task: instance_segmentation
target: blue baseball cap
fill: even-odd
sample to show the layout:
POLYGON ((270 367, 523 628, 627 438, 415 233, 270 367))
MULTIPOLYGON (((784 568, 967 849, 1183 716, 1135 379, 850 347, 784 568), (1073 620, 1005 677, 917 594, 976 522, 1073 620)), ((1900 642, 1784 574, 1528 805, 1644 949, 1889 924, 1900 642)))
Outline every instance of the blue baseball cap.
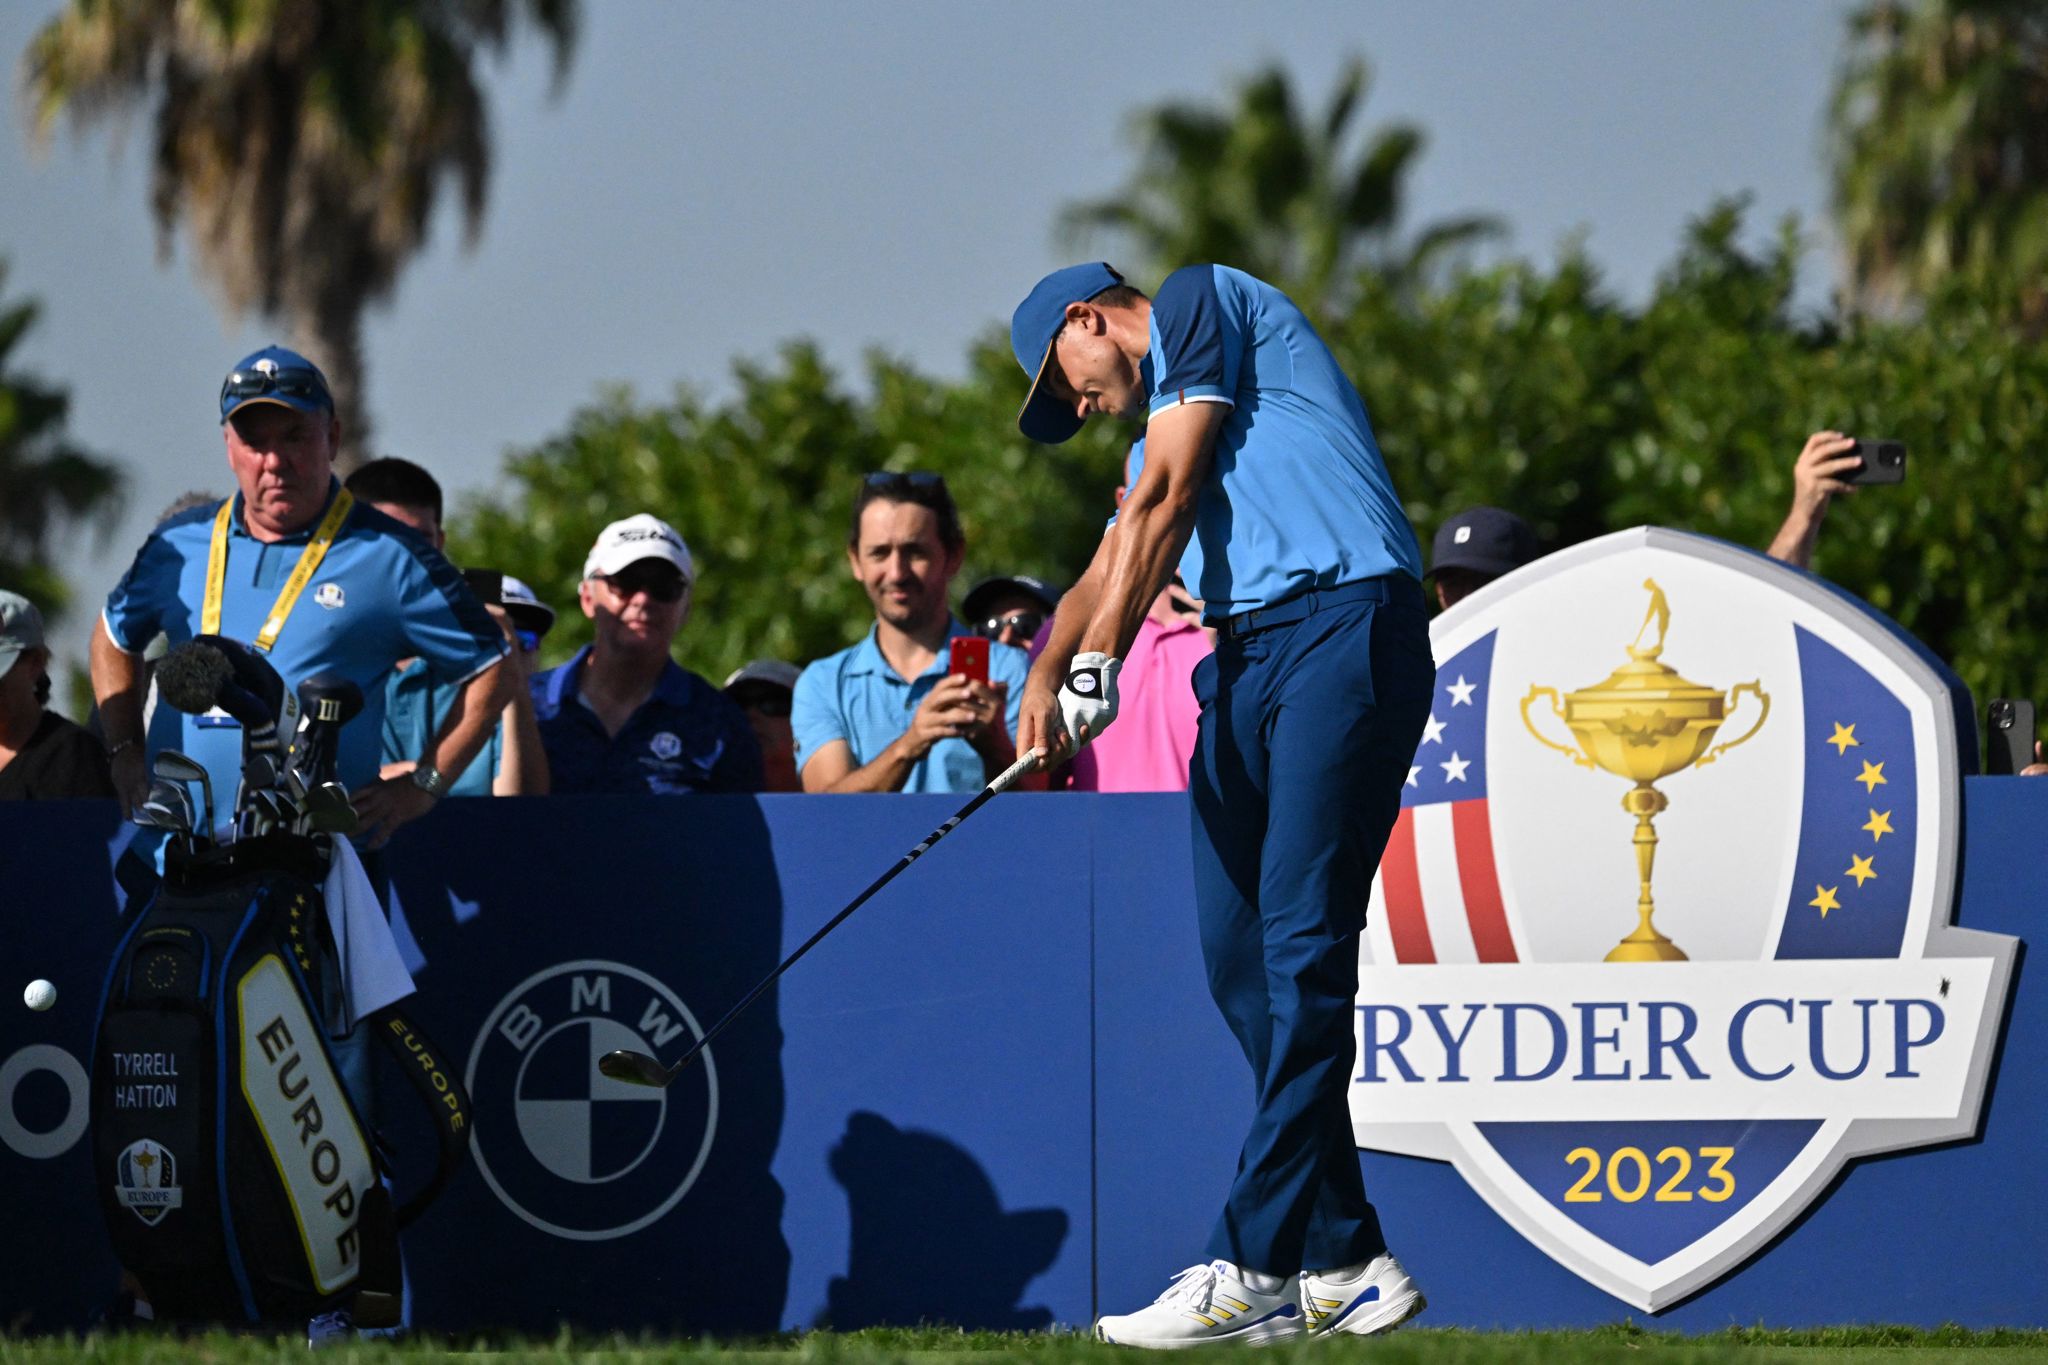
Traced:
POLYGON ((1064 325, 1065 309, 1070 303, 1087 301, 1104 290, 1122 283, 1124 276, 1105 263, 1086 263, 1063 268, 1044 277, 1014 311, 1011 328, 1013 351, 1020 366, 1033 382, 1018 416, 1018 428, 1027 438, 1045 444, 1060 444, 1079 432, 1083 423, 1069 407, 1045 392, 1045 373, 1051 359, 1053 342, 1064 325))
POLYGON ((308 360, 294 351, 272 344, 244 358, 229 373, 223 383, 220 398, 221 421, 225 423, 238 409, 253 403, 271 403, 314 415, 334 413, 334 404, 324 375, 308 360))
POLYGON ((1459 512, 1440 526, 1433 543, 1430 576, 1447 569, 1465 570, 1492 578, 1508 574, 1538 558, 1541 551, 1534 531, 1521 517, 1502 509, 1479 505, 1459 512))

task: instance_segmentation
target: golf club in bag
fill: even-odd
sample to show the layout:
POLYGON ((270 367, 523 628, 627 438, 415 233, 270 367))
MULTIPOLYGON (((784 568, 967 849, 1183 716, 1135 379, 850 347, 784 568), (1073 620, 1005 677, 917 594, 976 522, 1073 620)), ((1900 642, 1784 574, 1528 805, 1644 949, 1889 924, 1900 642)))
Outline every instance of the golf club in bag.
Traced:
POLYGON ((948 820, 920 842, 799 946, 709 1029, 674 1065, 665 1065, 650 1055, 630 1050, 615 1050, 599 1058, 598 1071, 607 1077, 627 1083, 665 1089, 773 983, 829 933, 938 842, 989 801, 1036 768, 1043 757, 1040 750, 1029 751, 989 783, 948 820))
MULTIPOLYGON (((180 710, 223 709, 244 724, 242 837, 216 846, 192 839, 193 806, 183 781, 203 781, 203 767, 168 750, 157 758, 158 786, 137 821, 171 830, 160 883, 134 910, 110 965, 95 1032, 90 1100, 93 1177, 114 1251, 160 1322, 298 1323, 342 1307, 366 1327, 395 1323, 401 1294, 397 1231, 424 1210, 467 1156, 471 1109, 457 1069, 414 1022, 410 996, 370 1013, 360 1024, 390 1052, 432 1118, 440 1150, 432 1173, 411 1172, 402 1204, 375 1134, 344 1085, 333 1046, 355 1023, 345 933, 339 946, 326 891, 334 860, 351 856, 307 820, 281 782, 309 790, 277 733, 280 721, 299 712, 266 662, 235 642, 206 638, 173 650, 161 696, 180 710)), ((326 710, 313 746, 312 793, 330 788, 335 731, 362 703, 355 684, 330 679, 308 691, 326 710)))

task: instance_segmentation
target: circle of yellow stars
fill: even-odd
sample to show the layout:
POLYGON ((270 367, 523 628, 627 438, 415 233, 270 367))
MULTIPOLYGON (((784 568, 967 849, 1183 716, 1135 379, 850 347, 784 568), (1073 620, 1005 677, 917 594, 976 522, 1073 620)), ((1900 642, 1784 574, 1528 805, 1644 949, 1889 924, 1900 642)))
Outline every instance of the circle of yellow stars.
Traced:
MULTIPOLYGON (((1879 875, 1874 868, 1875 852, 1868 855, 1851 855, 1851 864, 1840 875, 1854 880, 1857 890, 1879 875)), ((1871 835, 1874 848, 1886 834, 1897 834, 1890 821, 1892 810, 1880 811, 1871 805, 1868 809, 1869 819, 1860 828, 1871 835)), ((1865 760, 1858 756, 1861 771, 1851 779, 1863 784, 1867 793, 1873 797, 1877 787, 1888 785, 1883 772, 1884 763, 1865 760)), ((1841 882, 1833 886, 1816 885, 1814 898, 1807 902, 1825 918, 1830 911, 1842 908, 1840 898, 1841 882)), ((1833 723, 1833 734, 1824 742, 1835 746, 1838 756, 1846 756, 1847 749, 1862 747, 1854 735, 1855 724, 1833 723)))

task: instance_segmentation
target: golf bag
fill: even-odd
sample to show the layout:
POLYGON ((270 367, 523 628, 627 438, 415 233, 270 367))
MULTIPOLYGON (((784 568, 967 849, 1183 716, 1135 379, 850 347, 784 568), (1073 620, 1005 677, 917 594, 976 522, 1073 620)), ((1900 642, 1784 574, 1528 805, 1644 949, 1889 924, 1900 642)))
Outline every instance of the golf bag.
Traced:
POLYGON ((470 1104, 453 1070, 395 1006, 367 1020, 434 1111, 441 1150, 435 1176, 401 1208, 394 1208, 376 1138, 343 1088, 328 1035, 343 989, 322 893, 329 853, 320 838, 278 832, 195 854, 168 845, 165 880, 130 925, 112 959, 96 1030, 90 1096, 93 1162, 104 1217, 119 1262, 135 1277, 160 1321, 295 1322, 346 1307, 366 1326, 395 1320, 400 1289, 396 1231, 425 1208, 467 1153, 470 1104))

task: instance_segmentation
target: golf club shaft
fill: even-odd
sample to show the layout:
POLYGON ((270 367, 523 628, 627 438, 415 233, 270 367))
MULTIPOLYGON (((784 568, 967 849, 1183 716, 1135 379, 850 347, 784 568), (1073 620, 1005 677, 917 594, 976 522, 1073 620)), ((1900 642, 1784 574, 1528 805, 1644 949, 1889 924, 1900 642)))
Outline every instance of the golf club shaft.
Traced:
POLYGON ((816 944, 951 831, 991 799, 1037 767, 1040 760, 1040 752, 1034 749, 1021 757, 986 786, 949 819, 913 848, 791 953, 717 1022, 669 1069, 672 1075, 684 1069, 796 962, 816 944))

